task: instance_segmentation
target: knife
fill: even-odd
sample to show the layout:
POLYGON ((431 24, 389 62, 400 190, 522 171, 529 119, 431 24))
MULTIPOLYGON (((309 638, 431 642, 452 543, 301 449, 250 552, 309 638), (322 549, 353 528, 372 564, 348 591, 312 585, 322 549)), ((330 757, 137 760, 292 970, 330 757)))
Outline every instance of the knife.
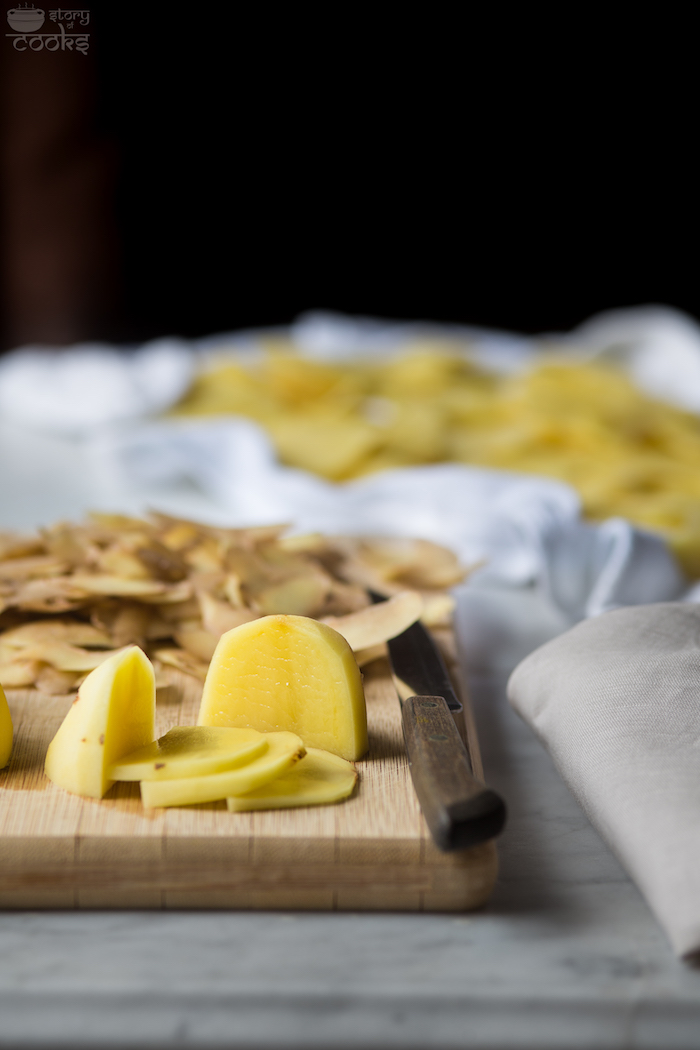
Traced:
MULTIPOLYGON (((445 852, 467 848, 491 839, 502 831, 506 817, 506 807, 500 796, 475 777, 468 748, 463 707, 456 695, 441 655, 429 632, 419 620, 387 643, 392 667, 401 701, 403 734, 413 783, 424 816, 436 845, 445 852)), ((384 596, 369 591, 373 602, 385 601, 384 596)))

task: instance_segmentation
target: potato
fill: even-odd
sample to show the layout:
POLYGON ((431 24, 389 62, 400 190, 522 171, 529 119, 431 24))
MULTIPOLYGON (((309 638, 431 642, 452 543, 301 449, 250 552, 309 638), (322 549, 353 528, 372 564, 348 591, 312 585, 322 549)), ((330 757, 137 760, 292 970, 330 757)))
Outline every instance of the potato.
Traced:
POLYGON ((262 786, 285 772, 305 755, 305 748, 300 738, 292 732, 271 733, 266 736, 267 750, 258 757, 239 768, 213 774, 166 780, 149 780, 141 782, 141 794, 143 805, 148 808, 178 806, 216 801, 234 794, 243 794, 262 786))
POLYGON ((45 769, 47 776, 57 785, 72 793, 97 799, 102 798, 114 781, 109 772, 118 759, 153 741, 155 737, 155 676, 151 663, 139 648, 132 647, 109 657, 84 680, 73 703, 47 751, 45 769))
POLYGON ((160 780, 186 778, 223 772, 248 763, 268 750, 268 742, 262 733, 251 729, 238 729, 219 727, 177 726, 160 738, 119 759, 109 770, 109 775, 113 780, 126 781, 160 780))
POLYGON ((348 797, 353 791, 357 778, 357 772, 350 763, 328 752, 313 748, 309 748, 305 757, 289 771, 260 788, 246 794, 227 798, 227 808, 232 812, 299 807, 333 803, 348 797))
POLYGON ((298 734, 308 746, 324 749, 349 760, 360 758, 368 748, 366 710, 361 675, 349 644, 340 634, 324 624, 303 616, 276 614, 244 624, 223 635, 214 654, 205 682, 197 724, 255 728, 264 732, 284 730, 298 734))
POLYGON ((11 754, 13 739, 13 725, 5 694, 0 684, 0 770, 8 764, 11 754))

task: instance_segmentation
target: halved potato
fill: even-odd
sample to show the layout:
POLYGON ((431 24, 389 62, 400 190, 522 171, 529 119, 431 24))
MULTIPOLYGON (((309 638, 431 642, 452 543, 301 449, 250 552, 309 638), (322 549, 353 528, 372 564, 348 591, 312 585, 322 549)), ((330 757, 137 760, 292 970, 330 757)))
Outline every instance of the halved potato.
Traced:
POLYGON ((113 655, 91 672, 81 685, 77 696, 47 751, 45 769, 47 776, 59 786, 72 793, 98 799, 103 797, 114 781, 109 772, 117 760, 155 739, 155 678, 152 664, 141 650, 134 646, 113 655))
POLYGON ((11 754, 13 739, 13 726, 8 704, 3 690, 0 684, 0 770, 8 764, 11 754))
POLYGON ((353 791, 358 775, 351 763, 329 752, 309 747, 305 757, 290 770, 269 783, 246 794, 227 798, 227 808, 232 812, 311 806, 333 803, 348 797, 353 791))
POLYGON ((240 729, 220 727, 176 726, 158 739, 121 758, 109 770, 110 777, 116 781, 168 780, 214 774, 244 765, 268 750, 268 742, 264 735, 253 729, 240 729))
POLYGON ((303 616, 275 614, 244 624, 223 635, 218 644, 205 681, 198 724, 256 728, 264 733, 284 730, 298 734, 307 745, 329 751, 349 760, 360 758, 368 748, 366 709, 361 675, 349 644, 340 634, 324 624, 303 616))
POLYGON ((261 786, 285 772, 306 754, 301 738, 289 732, 279 732, 266 735, 268 750, 242 767, 210 775, 164 780, 141 781, 141 795, 144 806, 148 808, 155 807, 179 806, 216 801, 234 794, 244 794, 261 786))

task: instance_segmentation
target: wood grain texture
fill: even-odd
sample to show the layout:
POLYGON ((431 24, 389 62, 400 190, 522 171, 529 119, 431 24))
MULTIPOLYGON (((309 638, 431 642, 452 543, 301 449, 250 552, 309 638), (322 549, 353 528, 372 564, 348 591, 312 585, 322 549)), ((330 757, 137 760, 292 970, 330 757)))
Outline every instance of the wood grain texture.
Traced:
MULTIPOLYGON (((70 795, 49 782, 42 771, 46 750, 74 697, 51 697, 31 691, 8 691, 16 738, 10 767, 0 772, 0 908, 164 908, 458 911, 479 907, 489 898, 496 877, 497 861, 494 842, 446 855, 434 846, 418 806, 405 757, 398 700, 386 663, 379 660, 364 670, 371 747, 368 758, 359 763, 360 781, 354 797, 338 805, 253 813, 228 813, 224 802, 165 810, 145 810, 141 805, 138 784, 116 784, 101 802, 70 795)), ((157 708, 158 735, 179 724, 195 724, 201 688, 193 679, 173 672, 173 687, 157 708)), ((471 717, 466 718, 476 770, 482 771, 471 717)), ((440 640, 449 660, 451 639, 445 633, 440 640)))

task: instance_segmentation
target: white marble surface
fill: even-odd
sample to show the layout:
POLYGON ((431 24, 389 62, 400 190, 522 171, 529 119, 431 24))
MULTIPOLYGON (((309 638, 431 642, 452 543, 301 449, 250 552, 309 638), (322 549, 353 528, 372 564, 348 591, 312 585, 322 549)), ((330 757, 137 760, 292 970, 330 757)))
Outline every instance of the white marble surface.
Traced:
MULTIPOLYGON (((700 971, 676 959, 638 892, 589 824, 532 734, 505 705, 503 678, 472 683, 488 779, 506 797, 511 815, 501 842, 501 876, 489 907, 469 916, 358 914, 205 913, 0 913, 0 1047, 228 1047, 273 1050, 367 1048, 461 1048, 553 1050, 690 1050, 700 1046, 700 971)), ((26 527, 60 517, 78 517, 89 505, 105 504, 87 458, 77 445, 20 434, 0 427, 0 527, 26 527)))

